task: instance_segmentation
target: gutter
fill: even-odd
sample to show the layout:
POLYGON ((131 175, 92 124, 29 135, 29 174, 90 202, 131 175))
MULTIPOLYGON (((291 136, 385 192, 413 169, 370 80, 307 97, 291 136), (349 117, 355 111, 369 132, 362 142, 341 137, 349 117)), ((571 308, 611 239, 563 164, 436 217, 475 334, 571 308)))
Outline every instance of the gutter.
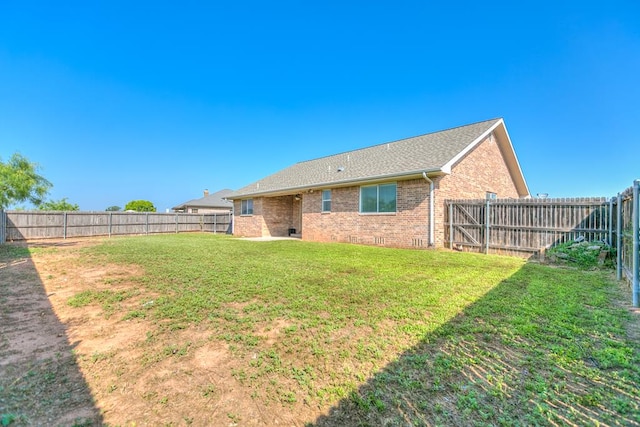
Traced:
POLYGON ((427 172, 423 172, 422 175, 425 180, 429 183, 429 198, 430 202, 429 213, 429 246, 432 247, 434 246, 435 221, 434 204, 434 182, 427 176, 427 172))

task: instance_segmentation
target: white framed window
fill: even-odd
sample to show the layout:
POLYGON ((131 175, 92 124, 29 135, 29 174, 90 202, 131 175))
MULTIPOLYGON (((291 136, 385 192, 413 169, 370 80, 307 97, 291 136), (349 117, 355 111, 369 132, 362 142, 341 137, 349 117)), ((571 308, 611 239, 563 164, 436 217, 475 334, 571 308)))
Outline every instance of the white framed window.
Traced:
POLYGON ((245 200, 241 200, 241 215, 253 215, 253 199, 243 199, 245 200))
POLYGON ((396 213, 397 195, 397 187, 396 183, 389 183, 387 184, 383 184, 367 186, 362 186, 360 189, 360 213, 396 213))
POLYGON ((322 212, 330 212, 331 210, 331 190, 323 190, 322 193, 322 212))

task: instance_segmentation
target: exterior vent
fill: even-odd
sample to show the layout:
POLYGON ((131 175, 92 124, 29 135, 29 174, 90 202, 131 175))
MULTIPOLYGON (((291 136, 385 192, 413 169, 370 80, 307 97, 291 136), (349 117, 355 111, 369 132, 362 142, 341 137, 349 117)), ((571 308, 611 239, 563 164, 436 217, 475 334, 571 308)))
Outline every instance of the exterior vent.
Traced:
POLYGON ((412 246, 415 247, 423 247, 425 246, 424 241, 424 239, 414 238, 412 240, 412 246))

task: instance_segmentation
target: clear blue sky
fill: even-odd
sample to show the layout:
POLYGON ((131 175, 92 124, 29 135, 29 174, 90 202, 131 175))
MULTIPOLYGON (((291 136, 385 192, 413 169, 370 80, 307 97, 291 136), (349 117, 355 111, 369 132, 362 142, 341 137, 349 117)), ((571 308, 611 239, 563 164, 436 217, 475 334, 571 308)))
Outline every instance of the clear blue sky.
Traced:
POLYGON ((503 116, 532 194, 544 192, 553 197, 613 195, 640 177, 640 4, 637 0, 598 2, 580 1, 488 2, 364 1, 205 2, 183 1, 59 1, 0 0, 0 157, 5 161, 16 151, 42 166, 41 173, 54 184, 50 199, 67 198, 84 210, 100 210, 136 199, 150 200, 161 211, 201 195, 204 189, 239 188, 296 162, 503 116))

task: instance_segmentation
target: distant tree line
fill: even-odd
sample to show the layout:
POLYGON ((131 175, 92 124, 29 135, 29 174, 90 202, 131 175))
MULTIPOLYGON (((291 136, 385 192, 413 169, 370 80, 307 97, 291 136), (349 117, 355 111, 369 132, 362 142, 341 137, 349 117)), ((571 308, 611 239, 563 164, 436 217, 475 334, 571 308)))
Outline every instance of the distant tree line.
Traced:
MULTIPOLYGON (((53 185, 45 178, 39 174, 39 165, 30 161, 19 153, 14 153, 8 161, 4 163, 0 157, 0 210, 6 209, 10 206, 19 203, 27 202, 32 204, 40 210, 49 211, 79 211, 79 205, 68 201, 66 197, 59 200, 45 200, 53 185)), ((145 200, 133 200, 125 205, 125 211, 146 212, 157 212, 152 202, 145 200)), ((106 211, 122 211, 121 206, 113 206, 107 207, 106 211)))

